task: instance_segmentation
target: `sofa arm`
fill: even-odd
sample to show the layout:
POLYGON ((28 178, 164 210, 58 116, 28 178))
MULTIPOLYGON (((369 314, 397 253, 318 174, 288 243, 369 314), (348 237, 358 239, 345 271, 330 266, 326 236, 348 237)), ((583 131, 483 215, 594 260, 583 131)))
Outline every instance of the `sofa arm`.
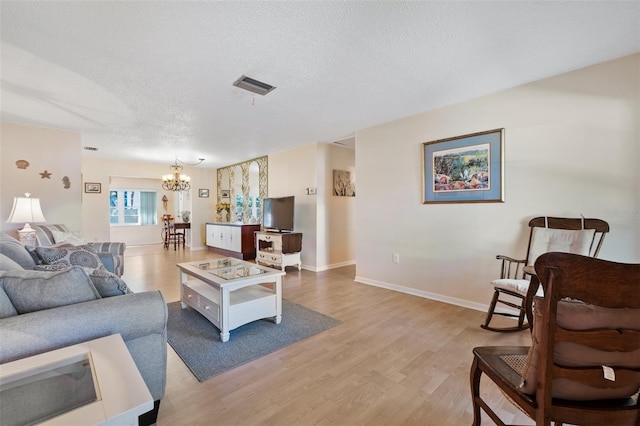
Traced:
POLYGON ((105 252, 113 254, 114 258, 114 264, 113 269, 106 268, 111 272, 112 272, 121 277, 124 272, 124 252, 126 248, 126 243, 122 242, 90 242, 86 244, 98 252, 98 253, 105 252))
POLYGON ((106 270, 110 272, 115 274, 117 261, 116 260, 115 256, 111 253, 107 252, 98 252, 97 254, 100 260, 104 266, 106 270))
POLYGON ((115 255, 124 255, 126 247, 126 243, 122 242, 88 242, 87 245, 93 248, 99 252, 109 252, 115 255))
POLYGON ((166 339, 167 306, 160 292, 156 291, 145 292, 100 299, 0 319, 0 364, 117 333, 121 334, 154 399, 158 400, 163 397, 166 381, 167 352, 166 339))

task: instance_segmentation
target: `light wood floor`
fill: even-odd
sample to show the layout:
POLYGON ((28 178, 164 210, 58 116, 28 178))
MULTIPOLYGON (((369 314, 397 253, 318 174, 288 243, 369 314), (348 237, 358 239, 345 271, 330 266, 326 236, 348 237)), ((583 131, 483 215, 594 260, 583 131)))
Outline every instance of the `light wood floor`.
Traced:
MULTIPOLYGON (((282 294, 287 299, 343 321, 338 326, 201 383, 196 380, 169 345, 166 394, 161 403, 158 426, 181 425, 468 425, 472 422, 469 383, 472 347, 486 345, 529 345, 530 338, 527 332, 503 334, 481 330, 484 313, 354 282, 355 266, 350 266, 318 273, 287 268, 282 294)), ((179 300, 177 263, 217 256, 207 251, 165 250, 160 246, 127 247, 124 278, 134 292, 159 289, 168 302, 179 300)), ((509 403, 491 383, 483 380, 482 389, 488 395, 492 405, 507 423, 534 424, 529 419, 509 403)), ((482 424, 493 424, 485 416, 482 424)))

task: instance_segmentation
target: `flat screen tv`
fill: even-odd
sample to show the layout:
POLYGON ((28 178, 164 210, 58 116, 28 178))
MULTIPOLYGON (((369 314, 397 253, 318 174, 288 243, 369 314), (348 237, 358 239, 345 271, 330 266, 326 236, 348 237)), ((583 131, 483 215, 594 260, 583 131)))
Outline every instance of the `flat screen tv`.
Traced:
POLYGON ((288 196, 284 197, 265 198, 263 201, 263 219, 262 224, 265 229, 281 232, 292 232, 294 227, 294 196, 288 196))

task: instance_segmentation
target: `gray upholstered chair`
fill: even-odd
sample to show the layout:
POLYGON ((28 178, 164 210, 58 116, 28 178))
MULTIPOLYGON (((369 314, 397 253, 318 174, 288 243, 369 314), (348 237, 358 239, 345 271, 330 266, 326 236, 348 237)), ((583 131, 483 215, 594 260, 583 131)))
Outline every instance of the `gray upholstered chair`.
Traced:
MULTIPOLYGON (((114 264, 112 268, 106 268, 114 271, 115 275, 122 276, 124 272, 124 254, 126 247, 125 242, 87 242, 83 241, 78 233, 71 232, 66 225, 60 224, 54 224, 50 225, 33 225, 36 232, 36 242, 38 246, 46 247, 67 242, 74 245, 85 244, 93 248, 98 254, 103 253, 110 253, 113 257, 114 264)), ((101 260, 106 263, 110 260, 101 255, 101 260)))

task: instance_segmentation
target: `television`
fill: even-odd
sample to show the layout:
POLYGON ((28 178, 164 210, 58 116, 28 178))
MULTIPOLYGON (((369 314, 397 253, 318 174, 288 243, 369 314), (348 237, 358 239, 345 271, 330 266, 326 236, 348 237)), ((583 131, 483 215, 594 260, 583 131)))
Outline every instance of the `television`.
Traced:
POLYGON ((262 224, 264 229, 280 232, 292 232, 294 227, 294 196, 288 196, 284 197, 264 198, 262 207, 263 211, 263 219, 262 224))

